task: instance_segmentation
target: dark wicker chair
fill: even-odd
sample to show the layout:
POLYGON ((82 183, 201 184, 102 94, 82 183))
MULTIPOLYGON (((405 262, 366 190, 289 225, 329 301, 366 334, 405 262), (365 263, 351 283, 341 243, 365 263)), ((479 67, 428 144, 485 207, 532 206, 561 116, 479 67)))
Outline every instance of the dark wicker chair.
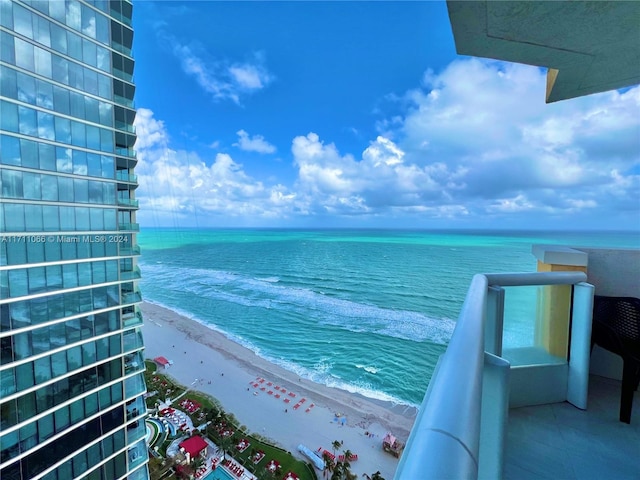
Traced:
POLYGON ((596 344, 605 349, 622 357, 623 361, 623 373, 620 412, 620 422, 630 423, 634 391, 638 388, 640 381, 640 299, 631 297, 609 297, 596 295, 594 299, 593 321, 591 345, 596 344))

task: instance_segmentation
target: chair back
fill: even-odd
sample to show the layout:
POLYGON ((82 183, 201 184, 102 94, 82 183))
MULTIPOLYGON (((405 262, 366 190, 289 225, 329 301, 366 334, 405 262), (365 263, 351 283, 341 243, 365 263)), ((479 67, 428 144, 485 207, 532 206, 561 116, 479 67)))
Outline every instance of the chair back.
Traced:
POLYGON ((630 355, 640 357, 640 299, 632 297, 610 297, 595 295, 594 300, 593 323, 593 341, 604 348, 620 355, 630 355))

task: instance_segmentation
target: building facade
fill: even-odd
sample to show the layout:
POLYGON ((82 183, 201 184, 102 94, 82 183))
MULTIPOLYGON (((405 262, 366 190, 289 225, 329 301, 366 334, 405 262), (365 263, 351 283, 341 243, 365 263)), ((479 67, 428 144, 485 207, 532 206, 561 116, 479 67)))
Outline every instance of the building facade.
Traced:
POLYGON ((134 108, 132 3, 127 0, 86 0, 24 1, 0 0, 0 179, 0 353, 0 477, 4 480, 147 479, 144 364, 139 303, 136 232, 136 200, 134 108))

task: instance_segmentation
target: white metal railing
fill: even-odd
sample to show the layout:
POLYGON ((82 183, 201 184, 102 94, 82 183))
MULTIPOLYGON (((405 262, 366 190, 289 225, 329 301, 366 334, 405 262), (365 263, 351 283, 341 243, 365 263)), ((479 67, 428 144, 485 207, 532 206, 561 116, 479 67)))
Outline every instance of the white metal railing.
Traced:
MULTIPOLYGON (((481 439, 481 429, 496 430, 498 435, 504 436, 503 426, 499 422, 506 422, 506 418, 486 419, 481 417, 507 415, 508 403, 508 363, 498 356, 485 352, 485 334, 491 344, 490 350, 494 350, 497 337, 502 335, 503 306, 488 303, 489 291, 497 286, 575 285, 586 281, 586 274, 581 272, 540 272, 536 273, 478 274, 472 280, 456 326, 446 351, 438 362, 395 475, 395 480, 452 478, 459 479, 477 479, 481 470, 485 474, 487 468, 480 469, 481 439), (484 331, 488 310, 494 318, 489 332, 484 331), (487 387, 484 395, 499 396, 498 400, 493 399, 483 401, 483 382, 487 387), (502 378, 496 381, 495 366, 501 372, 497 376, 502 378), (487 411, 492 401, 496 404, 492 411, 487 411), (496 386, 503 391, 495 393, 496 386)), ((499 469, 495 477, 500 477, 501 457, 498 461, 490 460, 492 464, 488 469, 499 469)))

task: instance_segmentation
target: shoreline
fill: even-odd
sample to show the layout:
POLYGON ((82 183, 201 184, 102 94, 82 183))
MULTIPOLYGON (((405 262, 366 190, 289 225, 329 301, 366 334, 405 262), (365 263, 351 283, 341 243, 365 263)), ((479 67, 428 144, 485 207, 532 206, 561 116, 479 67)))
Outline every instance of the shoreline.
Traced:
POLYGON ((233 341, 217 330, 157 304, 143 302, 141 306, 144 322, 142 329, 145 343, 145 356, 151 359, 162 355, 175 363, 164 372, 184 385, 215 397, 227 412, 231 413, 250 431, 268 438, 297 457, 303 458, 297 451, 297 445, 302 444, 313 450, 321 446, 328 449, 334 440, 344 441, 344 448, 359 454, 359 460, 352 463, 352 471, 360 476, 365 473, 370 475, 379 470, 385 478, 392 479, 398 460, 381 449, 382 439, 387 432, 391 432, 402 441, 406 442, 417 412, 414 407, 368 398, 361 394, 319 384, 303 378, 257 355, 249 349, 233 341), (286 403, 275 390, 260 390, 270 382, 294 394, 296 400, 305 398, 302 408, 295 408, 293 401, 286 403))

